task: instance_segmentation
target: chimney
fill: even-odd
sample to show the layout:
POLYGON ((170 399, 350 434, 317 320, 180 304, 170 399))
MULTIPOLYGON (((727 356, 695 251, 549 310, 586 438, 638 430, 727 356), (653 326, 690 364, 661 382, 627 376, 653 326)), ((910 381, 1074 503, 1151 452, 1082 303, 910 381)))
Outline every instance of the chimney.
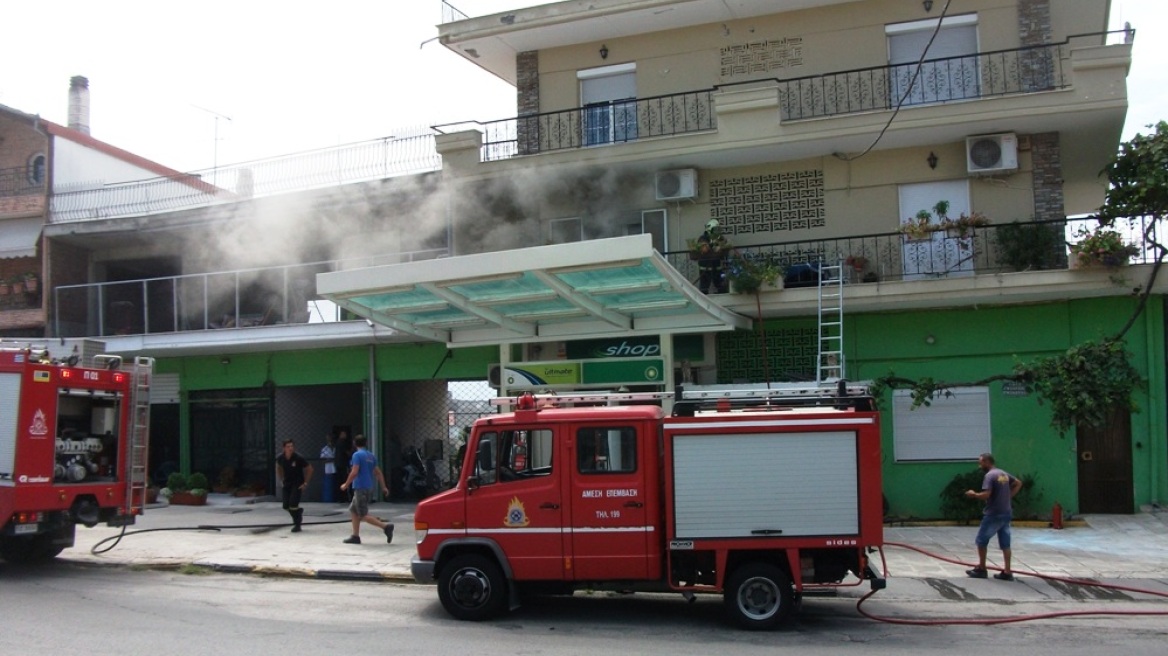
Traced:
POLYGON ((86 134, 90 134, 89 119, 89 98, 88 79, 83 76, 73 76, 70 81, 68 116, 68 127, 86 134))

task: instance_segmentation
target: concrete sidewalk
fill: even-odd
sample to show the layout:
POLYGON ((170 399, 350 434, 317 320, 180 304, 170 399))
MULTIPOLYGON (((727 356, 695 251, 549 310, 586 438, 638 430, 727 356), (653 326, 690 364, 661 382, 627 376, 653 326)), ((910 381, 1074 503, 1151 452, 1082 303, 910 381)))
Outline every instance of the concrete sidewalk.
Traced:
MULTIPOLYGON (((73 562, 155 567, 202 566, 222 571, 276 573, 293 576, 411 581, 410 560, 415 552, 414 503, 376 503, 371 512, 396 524, 394 542, 387 545, 381 530, 362 524, 363 545, 342 544, 350 533, 349 514, 343 504, 306 503, 303 532, 290 533, 290 518, 277 501, 243 502, 237 499, 212 495, 211 504, 201 507, 179 506, 150 507, 119 543, 106 553, 92 554, 89 550, 103 540, 116 537, 121 530, 107 527, 78 528, 76 546, 65 551, 59 558, 73 562)), ((1138 514, 1085 516, 1086 526, 1062 529, 1014 527, 1015 571, 1029 570, 1060 576, 1096 579, 1142 579, 1168 592, 1168 512, 1146 512, 1138 514)), ((976 556, 972 541, 977 527, 937 526, 904 527, 890 526, 885 528, 886 554, 890 592, 898 585, 895 579, 965 579, 964 566, 948 563, 895 545, 908 544, 944 557, 969 563, 976 556)), ((1000 554, 991 543, 990 562, 997 565, 1000 554)), ((1002 582, 972 582, 1003 586, 1002 582)))

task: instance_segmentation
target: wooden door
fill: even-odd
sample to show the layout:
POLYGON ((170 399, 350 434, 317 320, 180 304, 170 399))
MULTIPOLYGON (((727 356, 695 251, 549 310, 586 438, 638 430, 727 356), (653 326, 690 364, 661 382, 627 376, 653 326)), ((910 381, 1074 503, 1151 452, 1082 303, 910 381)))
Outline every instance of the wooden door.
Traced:
POLYGON ((1103 426, 1093 427, 1083 425, 1077 426, 1078 452, 1078 487, 1080 513, 1134 513, 1130 411, 1117 409, 1103 426))

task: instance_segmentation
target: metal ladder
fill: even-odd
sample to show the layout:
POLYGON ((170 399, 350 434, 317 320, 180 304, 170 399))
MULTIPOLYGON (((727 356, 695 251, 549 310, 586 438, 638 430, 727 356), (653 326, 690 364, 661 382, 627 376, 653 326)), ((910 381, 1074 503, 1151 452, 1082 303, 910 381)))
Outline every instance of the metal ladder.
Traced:
POLYGON ((150 385, 154 364, 153 357, 135 357, 132 367, 132 372, 130 408, 131 413, 129 438, 125 477, 127 484, 127 492, 122 514, 129 517, 140 514, 145 507, 148 482, 147 474, 150 414, 150 385))
POLYGON ((816 372, 816 382, 820 384, 833 382, 845 378, 845 366, 843 348, 843 265, 837 260, 836 264, 828 265, 821 262, 818 271, 818 350, 816 372))

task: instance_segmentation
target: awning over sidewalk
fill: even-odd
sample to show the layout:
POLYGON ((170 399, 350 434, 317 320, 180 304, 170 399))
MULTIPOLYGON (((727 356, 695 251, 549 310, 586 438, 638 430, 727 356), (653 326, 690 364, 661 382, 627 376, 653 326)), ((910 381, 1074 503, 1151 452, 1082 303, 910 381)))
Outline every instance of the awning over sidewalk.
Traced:
POLYGON ((44 222, 43 217, 32 217, 0 220, 0 259, 36 256, 37 248, 44 222))
POLYGON ((630 236, 318 274, 317 293, 350 311, 391 328, 455 346, 462 346, 644 334, 689 333, 749 328, 751 319, 725 309, 705 296, 653 249, 650 235, 630 236))

